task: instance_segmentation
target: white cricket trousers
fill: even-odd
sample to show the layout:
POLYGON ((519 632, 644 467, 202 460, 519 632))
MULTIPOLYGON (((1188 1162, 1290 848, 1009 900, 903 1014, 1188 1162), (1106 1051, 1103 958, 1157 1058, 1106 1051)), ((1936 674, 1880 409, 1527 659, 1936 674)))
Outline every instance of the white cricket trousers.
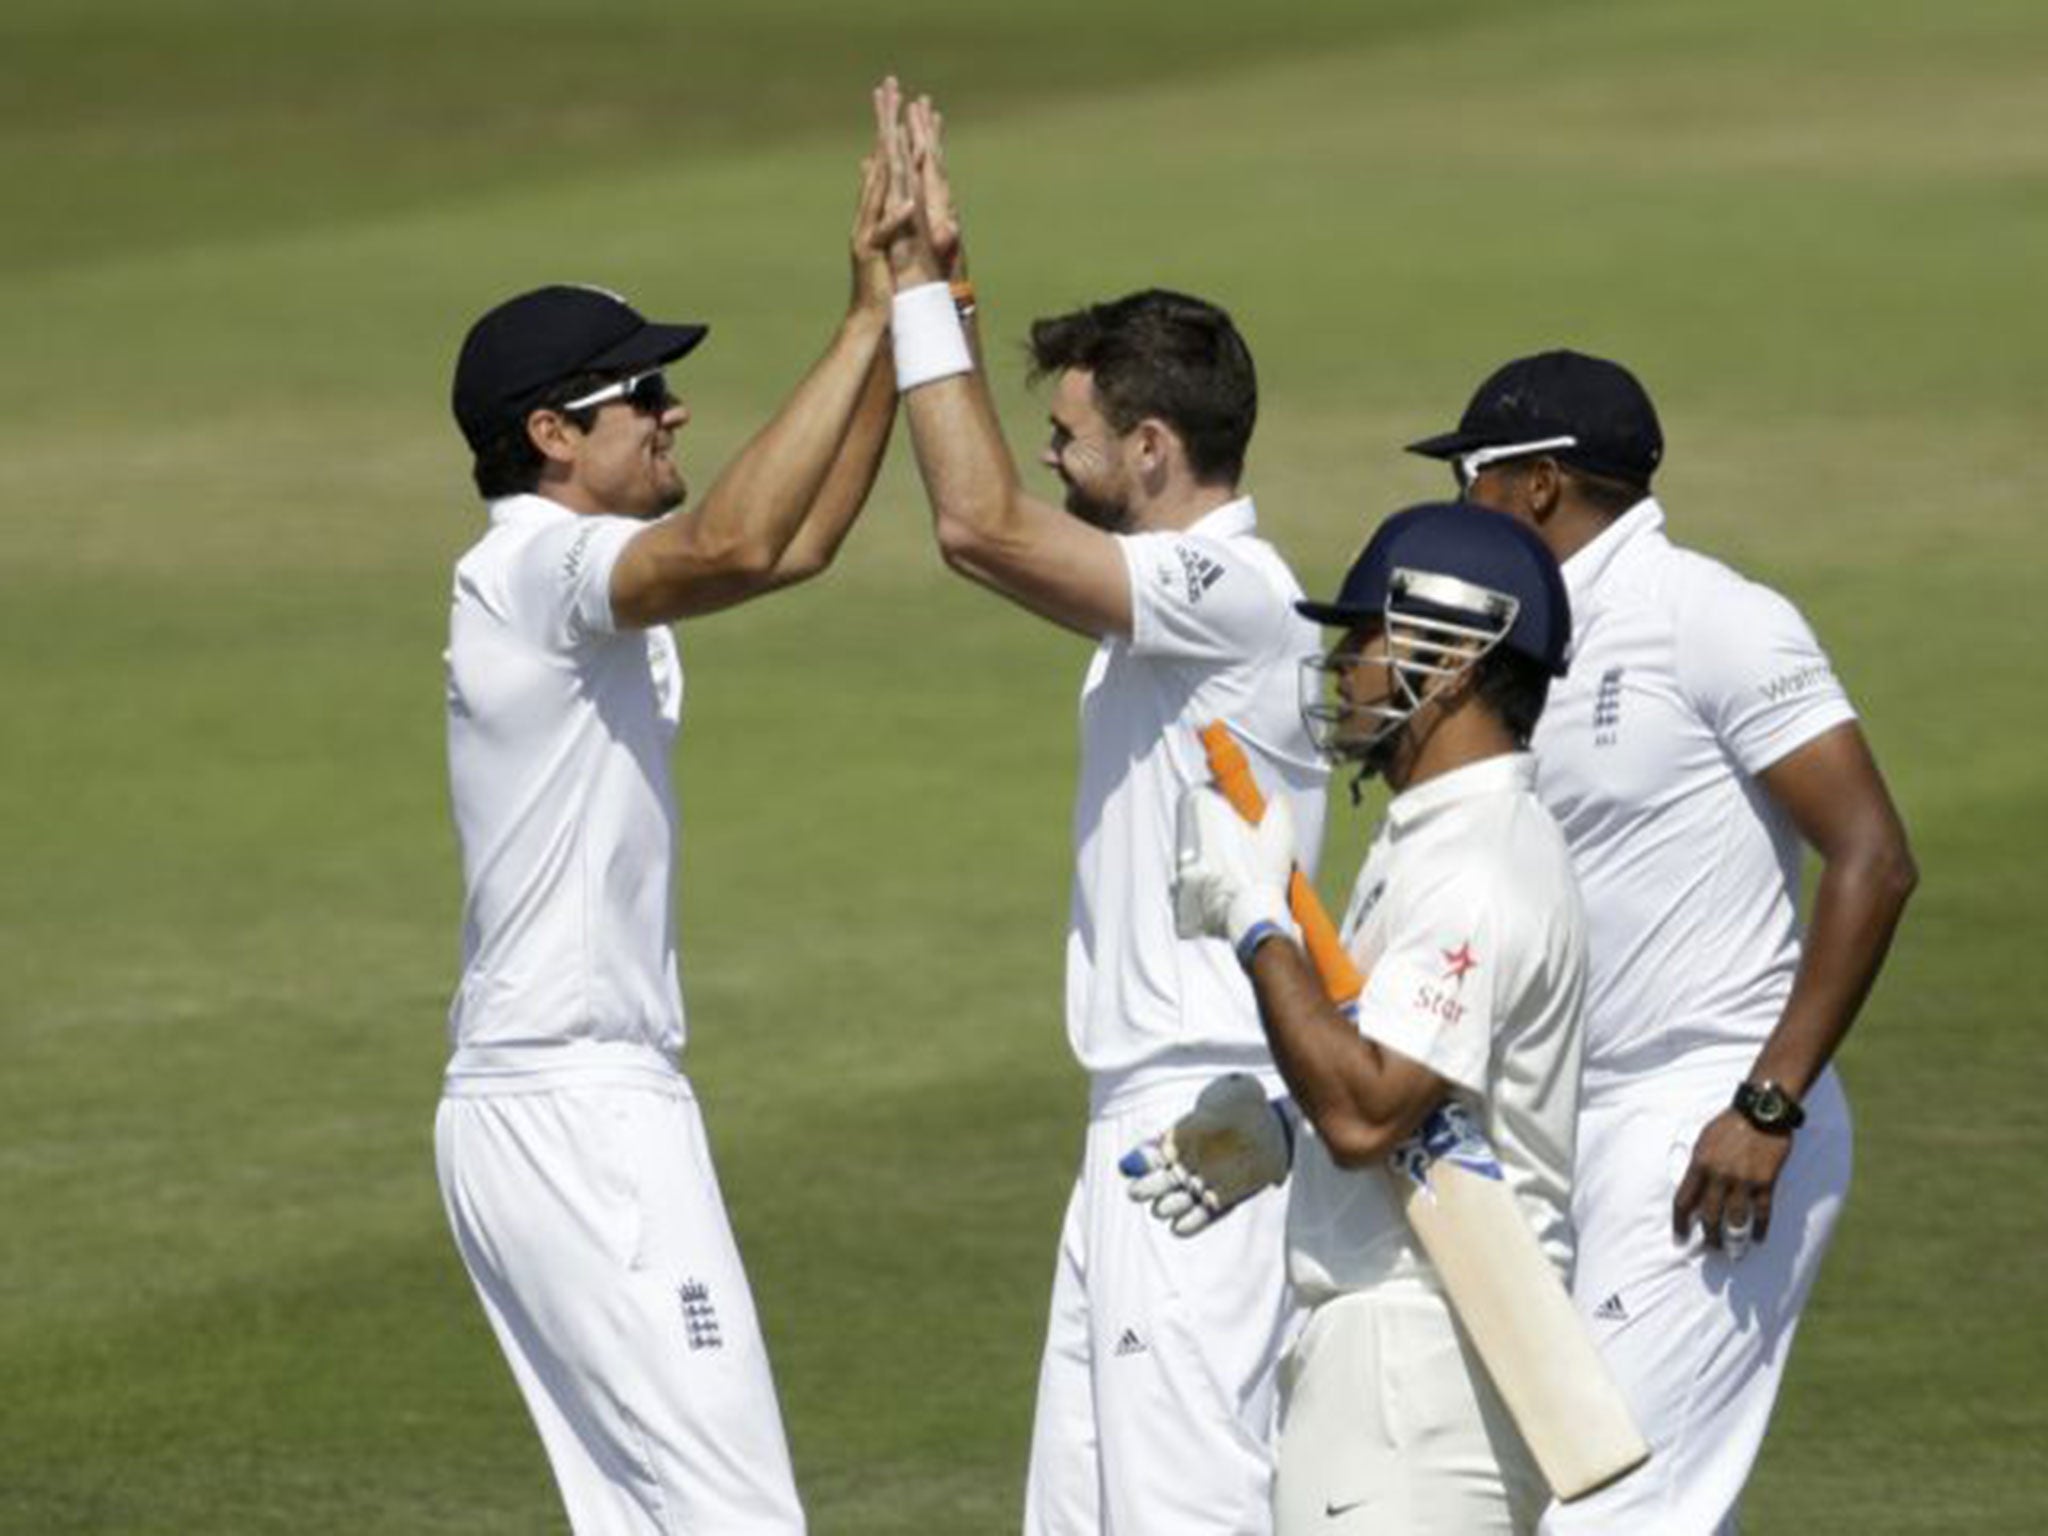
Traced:
POLYGON ((1478 1359, 1440 1294, 1416 1286, 1349 1293, 1317 1305, 1283 1367, 1276 1503, 1276 1536, 1524 1536, 1534 1531, 1548 1498, 1547 1487, 1478 1359))
POLYGON ((1705 1248, 1696 1234, 1683 1246, 1672 1238, 1671 1207, 1701 1128, 1726 1106, 1741 1070, 1691 1076, 1683 1096, 1656 1082, 1644 1084, 1653 1101, 1582 1106, 1578 1124, 1574 1213, 1579 1243, 1572 1295, 1652 1447, 1651 1462, 1611 1487, 1570 1506, 1553 1506, 1541 1527, 1547 1536, 1733 1536, 1740 1498, 1763 1440, 1800 1318, 1836 1225, 1851 1177, 1852 1129, 1845 1097, 1834 1071, 1825 1071, 1804 1100, 1807 1113, 1775 1190, 1768 1238, 1736 1260, 1705 1248))
POLYGON ((1028 1536, 1264 1536, 1271 1531, 1271 1487, 1278 1362, 1299 1322, 1284 1275, 1285 1188, 1263 1191, 1193 1238, 1179 1238, 1128 1195, 1119 1157, 1187 1112, 1211 1072, 1102 1097, 1094 1110, 1060 1239, 1028 1470, 1024 1529, 1028 1536))
POLYGON ((614 1074, 611 1081, 542 1088, 450 1080, 437 1113, 436 1150, 441 1190, 458 1248, 540 1434, 576 1536, 794 1536, 805 1528, 758 1319, 719 1192, 697 1104, 680 1074, 614 1074))

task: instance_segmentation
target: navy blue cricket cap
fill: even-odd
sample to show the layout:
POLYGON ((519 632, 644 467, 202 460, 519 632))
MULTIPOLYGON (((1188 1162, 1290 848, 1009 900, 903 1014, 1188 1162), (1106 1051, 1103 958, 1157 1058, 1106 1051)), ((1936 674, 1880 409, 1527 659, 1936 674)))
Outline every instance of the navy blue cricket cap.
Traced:
POLYGON ((1463 502, 1420 504, 1391 515, 1378 527, 1345 577, 1337 597, 1329 603, 1297 602, 1297 612, 1320 624, 1349 629, 1384 623, 1391 596, 1394 612, 1489 628, 1498 623, 1503 598, 1513 599, 1516 615, 1499 643, 1534 660, 1554 676, 1565 676, 1571 635, 1570 601, 1557 560, 1536 532, 1510 516, 1463 502))
POLYGON ((521 294, 491 309, 471 327, 462 344, 454 376, 451 404, 458 424, 472 451, 480 451, 534 408, 562 381, 586 373, 625 375, 656 368, 687 354, 703 340, 709 328, 695 323, 666 324, 651 322, 615 294, 593 287, 558 283, 521 294))
POLYGON ((1554 350, 1510 361, 1487 378, 1473 395, 1455 430, 1407 444, 1407 451, 1447 461, 1474 450, 1567 436, 1578 439, 1575 447, 1545 450, 1563 464, 1646 488, 1661 461, 1665 441, 1650 397, 1635 376, 1618 363, 1568 350, 1554 350))

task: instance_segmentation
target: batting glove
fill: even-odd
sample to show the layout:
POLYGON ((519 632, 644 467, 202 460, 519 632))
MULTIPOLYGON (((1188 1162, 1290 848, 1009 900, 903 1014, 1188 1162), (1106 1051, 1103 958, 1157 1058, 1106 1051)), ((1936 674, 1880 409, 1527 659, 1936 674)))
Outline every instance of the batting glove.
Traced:
POLYGON ((1151 1204, 1152 1214, 1182 1238, 1195 1235, 1260 1190, 1283 1183, 1291 1165, 1293 1133, 1283 1101, 1269 1101, 1262 1085, 1251 1075, 1236 1073, 1215 1079, 1202 1090, 1192 1110, 1165 1132, 1126 1153, 1118 1166, 1129 1181, 1131 1199, 1151 1204))
POLYGON ((1285 893, 1293 866, 1295 841, 1291 816, 1285 799, 1272 800, 1257 826, 1248 825, 1220 794, 1205 786, 1186 790, 1178 806, 1174 895, 1177 932, 1181 938, 1212 937, 1227 939, 1246 961, 1245 941, 1263 929, 1294 932, 1285 893))

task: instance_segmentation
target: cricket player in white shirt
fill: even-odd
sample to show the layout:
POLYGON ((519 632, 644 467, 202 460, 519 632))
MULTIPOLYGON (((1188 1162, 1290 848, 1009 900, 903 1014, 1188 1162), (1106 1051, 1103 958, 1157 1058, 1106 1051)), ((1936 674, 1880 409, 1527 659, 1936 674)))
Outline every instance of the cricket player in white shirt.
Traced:
POLYGON ((1649 483, 1663 456, 1662 428, 1640 382, 1615 363, 1563 350, 1511 361, 1480 385, 1456 430, 1412 445, 1412 451, 1449 460, 1468 499, 1536 529, 1562 562, 1576 620, 1573 661, 1534 738, 1539 793, 1563 827, 1588 905, 1591 957, 1574 1216, 1580 1241, 1574 1293, 1654 1449, 1649 1466, 1605 1492, 1549 1514, 1547 1533, 1701 1536, 1734 1530, 1740 1496, 1762 1441, 1798 1322, 1846 1195, 1852 1158, 1849 1112, 1830 1061, 1873 984, 1916 876, 1904 830, 1841 684, 1801 614, 1780 595, 1669 541, 1649 483), (1799 903, 1803 848, 1821 858, 1809 925, 1802 936, 1799 903))
POLYGON ((1288 1273, 1312 1315, 1285 1365, 1276 1513, 1279 1536, 1472 1536, 1533 1530, 1546 1501, 1546 1487, 1404 1217, 1382 1164, 1433 1116, 1468 1115, 1483 1127, 1518 1206, 1561 1275, 1571 1270, 1570 1194, 1586 959, 1584 916, 1560 830, 1536 798, 1528 738, 1565 663, 1571 615, 1555 561, 1537 537, 1511 520, 1440 503, 1396 514, 1375 533, 1331 604, 1301 604, 1302 613, 1345 631, 1336 649, 1312 667, 1304 705, 1328 751, 1382 775, 1395 792, 1355 884, 1340 936, 1368 979, 1353 1016, 1331 1002, 1293 935, 1285 897, 1291 850, 1284 802, 1253 828, 1212 788, 1192 789, 1183 803, 1176 899, 1184 927, 1228 939, 1252 979, 1262 1019, 1294 1104, 1274 1104, 1241 1077, 1211 1085, 1196 1112, 1125 1159, 1133 1193, 1201 1246, 1231 1224, 1206 1225, 1254 1188, 1291 1176, 1288 1273))
POLYGON ((672 882, 678 819, 669 758, 684 706, 680 655, 668 626, 803 580, 828 564, 868 492, 892 423, 884 175, 878 158, 868 165, 854 240, 855 296, 826 353, 693 509, 671 451, 688 414, 659 371, 702 341, 703 326, 652 324, 616 296, 583 286, 541 287, 492 309, 467 334, 456 369, 453 401, 491 526, 456 567, 447 658, 448 765, 464 872, 463 973, 449 1019, 453 1049, 435 1126, 439 1181, 459 1251, 536 1424, 577 1536, 793 1534, 805 1529, 760 1328, 722 1203, 695 1097, 676 1060, 684 1042, 672 882))
POLYGON ((1232 1069, 1275 1081, 1248 985, 1226 943, 1177 938, 1169 894, 1177 800, 1206 773, 1197 729, 1217 717, 1234 722, 1264 784, 1294 807, 1295 858, 1314 867, 1325 775, 1294 704, 1294 667, 1315 633, 1292 609, 1301 592, 1237 486, 1257 407, 1252 358, 1227 314, 1202 300, 1155 289, 1036 323, 1030 341, 1037 371, 1051 378, 1051 441, 1041 459, 1066 487, 1064 510, 1024 492, 961 322, 958 238, 928 102, 913 103, 899 174, 918 183, 919 223, 898 246, 894 339, 899 382, 943 557, 956 571, 1095 643, 1080 697, 1081 750, 1065 1005, 1068 1037, 1090 1080, 1090 1121, 1059 1247, 1028 1471, 1024 1530, 1036 1536, 1245 1536, 1269 1529, 1275 1367, 1295 1318, 1281 1271, 1281 1199, 1252 1200, 1241 1224, 1212 1246, 1179 1243, 1125 1198, 1115 1164, 1122 1149, 1182 1111, 1209 1078, 1232 1069))

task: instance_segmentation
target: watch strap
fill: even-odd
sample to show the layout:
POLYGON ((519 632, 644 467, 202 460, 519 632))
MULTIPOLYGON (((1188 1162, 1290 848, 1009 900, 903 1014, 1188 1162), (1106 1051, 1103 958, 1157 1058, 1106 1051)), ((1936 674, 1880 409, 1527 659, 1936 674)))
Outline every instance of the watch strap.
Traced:
POLYGON ((1775 1081, 1767 1079, 1760 1081, 1746 1081, 1738 1085, 1731 1105, 1757 1129, 1769 1134, 1789 1134, 1804 1124, 1805 1112, 1796 1097, 1775 1081))

